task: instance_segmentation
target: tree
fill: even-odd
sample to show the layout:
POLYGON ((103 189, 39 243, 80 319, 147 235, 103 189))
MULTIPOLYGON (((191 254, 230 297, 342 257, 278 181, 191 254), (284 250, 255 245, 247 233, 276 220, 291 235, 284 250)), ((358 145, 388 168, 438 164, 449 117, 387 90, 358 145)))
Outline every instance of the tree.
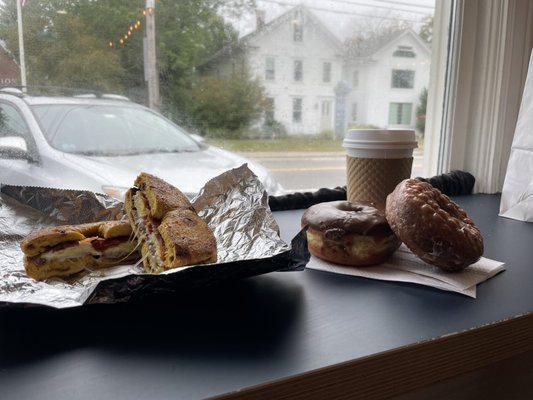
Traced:
POLYGON ((432 43, 433 33, 433 23, 434 19, 433 16, 429 16, 425 18, 424 17, 423 25, 421 26, 419 35, 426 43, 430 44, 432 43))
POLYGON ((390 13, 380 13, 373 15, 368 14, 368 17, 356 19, 353 24, 354 27, 351 35, 345 42, 346 54, 350 57, 356 57, 367 56, 391 40, 395 36, 406 29, 411 28, 411 24, 399 18, 392 18, 390 13))
MULTIPOLYGON (((117 83, 123 72, 119 56, 108 52, 106 47, 102 45, 97 35, 92 34, 90 28, 82 18, 68 13, 63 6, 71 4, 63 1, 36 1, 29 2, 24 8, 23 18, 26 62, 28 79, 28 85, 40 86, 45 85, 90 88, 95 88, 96 83, 101 90, 114 90, 119 89, 117 83), (68 15, 59 13, 64 10, 68 15)), ((0 36, 14 55, 19 58, 19 51, 17 30, 16 5, 15 0, 10 0, 0 6, 0 36)))
MULTIPOLYGON (((118 42, 138 20, 144 25, 143 11, 146 0, 32 0, 23 8, 23 16, 28 82, 33 85, 49 84, 67 86, 89 85, 98 89, 117 90, 141 102, 146 102, 143 62, 142 29, 136 29, 122 45, 118 42)), ((237 33, 224 19, 222 15, 234 16, 254 7, 254 0, 156 0, 156 22, 157 62, 161 80, 161 93, 164 101, 179 109, 189 109, 191 82, 195 72, 195 66, 210 53, 237 38, 237 33)), ((0 39, 4 40, 8 49, 18 58, 16 0, 6 0, 0 3, 0 39)))
POLYGON ((422 137, 424 137, 425 129, 426 115, 427 101, 428 91, 425 87, 419 95, 419 103, 416 110, 416 128, 422 137))
POLYGON ((229 76, 222 77, 214 76, 207 76, 199 77, 192 91, 192 96, 194 107, 193 115, 198 125, 202 126, 204 130, 209 129, 217 131, 223 129, 234 132, 237 136, 241 128, 246 127, 263 116, 267 106, 265 91, 259 80, 251 78, 248 68, 244 67, 239 71, 233 73, 229 76))

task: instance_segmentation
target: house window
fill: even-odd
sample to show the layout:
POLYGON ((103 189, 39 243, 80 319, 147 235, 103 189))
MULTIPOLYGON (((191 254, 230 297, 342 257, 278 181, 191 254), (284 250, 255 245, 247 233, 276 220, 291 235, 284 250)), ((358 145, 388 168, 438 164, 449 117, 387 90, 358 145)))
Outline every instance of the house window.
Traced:
POLYGON ((351 112, 351 120, 352 122, 356 122, 357 120, 357 103, 352 103, 351 112))
POLYGON ((357 88, 359 85, 359 70, 355 70, 354 72, 353 70, 352 80, 352 84, 353 88, 357 88))
POLYGON ((398 48, 393 54, 394 57, 396 57, 415 58, 416 56, 415 52, 413 51, 411 46, 398 46, 398 48))
POLYGON ((411 123, 412 107, 412 103, 390 103, 389 110, 389 125, 410 125, 411 123))
POLYGON ((331 73, 332 67, 331 62, 324 62, 323 65, 322 81, 326 83, 332 82, 331 81, 331 73))
POLYGON ((414 88, 415 71, 411 70, 392 70, 392 74, 391 85, 392 88, 403 88, 410 89, 414 88))
POLYGON ((267 57, 265 61, 265 80, 275 80, 275 59, 272 57, 267 57))
POLYGON ((297 20, 293 22, 293 38, 294 42, 303 42, 303 28, 302 24, 300 20, 297 20))
POLYGON ((295 60, 294 63, 294 81, 302 81, 303 79, 303 62, 300 60, 295 60))
POLYGON ((293 98, 293 104, 292 119, 293 123, 301 123, 302 121, 302 102, 303 104, 302 98, 293 98))

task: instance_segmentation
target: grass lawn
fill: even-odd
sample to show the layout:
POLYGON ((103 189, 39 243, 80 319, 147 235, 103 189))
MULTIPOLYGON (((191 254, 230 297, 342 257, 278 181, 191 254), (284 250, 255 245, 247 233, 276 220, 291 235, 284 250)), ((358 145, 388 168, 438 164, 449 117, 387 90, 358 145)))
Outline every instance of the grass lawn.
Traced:
MULTIPOLYGON (((277 152, 281 151, 288 152, 293 151, 298 152, 327 152, 344 151, 342 144, 342 139, 331 139, 316 137, 288 137, 290 138, 270 139, 206 139, 206 143, 223 148, 230 151, 239 152, 277 152)), ((423 139, 420 139, 418 145, 419 149, 423 148, 423 139)))
POLYGON ((312 138, 290 137, 292 138, 272 139, 206 139, 206 143, 236 152, 273 152, 284 151, 288 152, 293 151, 314 152, 319 151, 323 152, 338 151, 344 151, 341 139, 337 140, 320 138, 312 138))

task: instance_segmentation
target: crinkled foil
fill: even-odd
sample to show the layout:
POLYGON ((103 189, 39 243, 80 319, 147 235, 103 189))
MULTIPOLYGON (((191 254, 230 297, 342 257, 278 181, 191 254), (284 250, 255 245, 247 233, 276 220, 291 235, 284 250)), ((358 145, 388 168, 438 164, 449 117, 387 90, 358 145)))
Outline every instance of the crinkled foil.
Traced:
POLYGON ((45 227, 124 218, 123 203, 110 197, 90 192, 31 187, 0 185, 0 305, 39 305, 61 308, 81 306, 86 304, 123 302, 148 296, 204 287, 226 281, 282 270, 302 270, 309 259, 304 235, 300 232, 289 245, 280 238, 278 226, 268 206, 268 197, 260 182, 247 165, 226 172, 208 182, 196 198, 192 201, 197 211, 207 222, 217 238, 218 256, 217 263, 174 269, 158 275, 145 273, 140 262, 136 264, 84 272, 69 280, 55 279, 39 282, 27 276, 24 271, 23 256, 19 246, 20 240, 32 231, 45 227))

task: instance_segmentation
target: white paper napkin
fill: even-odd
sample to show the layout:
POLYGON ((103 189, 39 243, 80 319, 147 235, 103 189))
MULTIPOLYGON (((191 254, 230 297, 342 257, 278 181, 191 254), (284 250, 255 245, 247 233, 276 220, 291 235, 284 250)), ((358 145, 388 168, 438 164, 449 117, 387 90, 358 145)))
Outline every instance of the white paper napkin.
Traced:
POLYGON ((312 256, 306 268, 341 274, 381 280, 407 282, 434 287, 438 289, 456 292, 476 299, 476 285, 494 276, 505 269, 505 263, 482 257, 479 261, 460 272, 447 272, 426 263, 414 255, 403 243, 400 248, 384 263, 369 267, 351 267, 334 264, 312 256))

